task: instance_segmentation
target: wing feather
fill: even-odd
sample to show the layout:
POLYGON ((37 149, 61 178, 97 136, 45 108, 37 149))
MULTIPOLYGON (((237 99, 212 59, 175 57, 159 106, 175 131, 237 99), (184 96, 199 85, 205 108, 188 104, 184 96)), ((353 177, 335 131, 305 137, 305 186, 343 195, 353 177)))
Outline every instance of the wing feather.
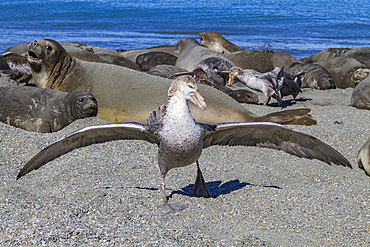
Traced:
MULTIPOLYGON (((45 148, 32 158, 21 170, 17 176, 17 180, 31 171, 39 168, 54 159, 75 149, 88 146, 94 144, 118 140, 142 140, 158 144, 159 141, 156 135, 151 130, 152 126, 143 125, 138 123, 120 123, 116 124, 110 124, 86 127, 56 141, 45 148)), ((153 128, 158 127, 154 125, 153 128)))
POLYGON ((27 57, 16 54, 14 53, 8 52, 1 55, 0 58, 4 58, 10 69, 16 71, 30 75, 32 75, 32 72, 30 67, 28 63, 27 57))
POLYGON ((279 150, 283 151, 301 158, 313 159, 317 159, 329 164, 334 164, 351 167, 351 165, 347 159, 332 147, 316 138, 315 137, 279 124, 263 122, 259 123, 224 123, 216 125, 215 124, 214 131, 207 131, 204 136, 203 141, 204 148, 214 145, 225 145, 234 146, 239 145, 250 146, 254 146, 279 150))

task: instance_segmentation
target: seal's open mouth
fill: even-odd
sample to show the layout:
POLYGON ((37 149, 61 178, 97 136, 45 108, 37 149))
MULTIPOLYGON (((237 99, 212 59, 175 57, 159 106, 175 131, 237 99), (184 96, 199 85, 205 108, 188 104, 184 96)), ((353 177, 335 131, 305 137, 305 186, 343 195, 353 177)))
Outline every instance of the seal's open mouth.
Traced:
POLYGON ((27 57, 29 61, 36 62, 42 61, 41 60, 33 51, 29 51, 28 53, 28 57, 27 57))

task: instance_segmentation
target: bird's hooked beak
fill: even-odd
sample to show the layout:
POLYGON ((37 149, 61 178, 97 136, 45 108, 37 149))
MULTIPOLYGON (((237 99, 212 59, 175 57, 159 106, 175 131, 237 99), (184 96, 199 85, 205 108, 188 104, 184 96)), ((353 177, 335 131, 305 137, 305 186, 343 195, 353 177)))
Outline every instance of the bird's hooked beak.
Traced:
POLYGON ((234 81, 238 74, 238 72, 230 72, 229 76, 228 85, 228 86, 232 86, 234 81))
POLYGON ((191 98, 192 102, 198 106, 198 107, 204 111, 205 109, 206 111, 207 105, 204 100, 204 99, 198 91, 196 91, 192 94, 191 98))

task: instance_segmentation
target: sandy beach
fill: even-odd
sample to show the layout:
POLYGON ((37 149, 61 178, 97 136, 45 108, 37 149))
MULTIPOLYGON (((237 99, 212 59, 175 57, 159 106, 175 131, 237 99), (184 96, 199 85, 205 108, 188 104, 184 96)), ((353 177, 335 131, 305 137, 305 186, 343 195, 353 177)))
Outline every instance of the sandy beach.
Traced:
MULTIPOLYGON (((117 141, 86 147, 67 154, 34 171, 17 181, 16 175, 26 162, 47 145, 69 133, 83 127, 108 122, 96 117, 76 121, 59 132, 48 134, 35 133, 19 129, 0 123, 0 174, 2 182, 0 189, 0 245, 7 246, 224 246, 370 246, 370 178, 357 166, 356 157, 358 150, 370 136, 370 111, 357 109, 349 105, 352 88, 321 91, 305 88, 293 103, 290 96, 282 99, 286 102, 284 109, 307 107, 312 109, 311 114, 319 123, 314 126, 291 126, 294 128, 313 135, 330 145, 344 155, 352 163, 353 169, 326 164, 316 160, 301 159, 280 151, 251 147, 211 147, 204 150, 200 160, 200 164, 209 189, 214 198, 193 198, 191 194, 196 175, 196 165, 171 170, 167 176, 167 191, 171 202, 188 205, 187 209, 175 214, 169 214, 161 208, 162 200, 159 188, 161 181, 157 163, 157 146, 141 141, 117 141)), ((272 106, 254 105, 244 105, 258 115, 283 109, 272 99, 272 106)), ((261 103, 265 98, 259 93, 261 103)))

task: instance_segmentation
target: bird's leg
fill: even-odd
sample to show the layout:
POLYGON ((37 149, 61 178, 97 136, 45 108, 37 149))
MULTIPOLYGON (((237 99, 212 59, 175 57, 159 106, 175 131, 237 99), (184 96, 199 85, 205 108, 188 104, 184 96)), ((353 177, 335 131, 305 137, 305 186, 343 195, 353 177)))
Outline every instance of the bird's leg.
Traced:
POLYGON ((178 212, 186 208, 186 206, 179 205, 173 204, 169 204, 166 196, 165 189, 165 175, 162 175, 162 180, 161 187, 163 195, 163 204, 162 208, 166 209, 167 210, 171 213, 178 212))
POLYGON ((162 179, 161 187, 162 191, 163 198, 164 202, 164 204, 168 204, 168 202, 165 191, 165 176, 163 176, 162 179))
POLYGON ((266 106, 269 102, 271 98, 271 96, 267 96, 267 99, 265 101, 263 105, 265 105, 266 106))
POLYGON ((193 190, 192 195, 198 197, 203 197, 207 198, 211 197, 211 196, 206 185, 204 178, 200 169, 198 160, 196 161, 197 167, 197 175, 193 190))

